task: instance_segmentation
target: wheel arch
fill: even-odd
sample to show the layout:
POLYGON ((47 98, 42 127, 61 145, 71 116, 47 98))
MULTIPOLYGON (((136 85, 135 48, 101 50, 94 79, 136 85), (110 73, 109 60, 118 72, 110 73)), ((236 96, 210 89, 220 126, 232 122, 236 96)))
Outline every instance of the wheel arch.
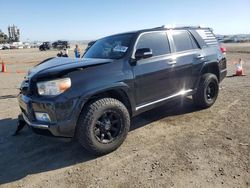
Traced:
POLYGON ((132 115, 133 117, 135 105, 134 99, 128 85, 127 85, 123 83, 119 83, 121 84, 116 84, 112 86, 110 86, 110 85, 106 87, 100 88, 87 94, 83 97, 82 98, 83 103, 82 103, 80 108, 80 112, 91 102, 97 99, 108 97, 109 98, 113 98, 118 100, 123 103, 128 110, 128 111, 131 117, 132 115))
POLYGON ((219 81, 220 81, 220 77, 219 64, 218 62, 212 62, 204 64, 203 68, 202 66, 200 77, 205 74, 207 73, 211 73, 215 75, 216 75, 216 76, 218 80, 219 81))
POLYGON ((89 98, 87 103, 89 103, 91 101, 101 98, 105 98, 105 97, 109 98, 113 98, 120 101, 121 102, 125 105, 129 112, 130 116, 131 116, 133 112, 132 113, 132 108, 130 100, 128 94, 123 89, 119 88, 115 88, 111 89, 98 92, 93 95, 89 98))
POLYGON ((200 81, 203 75, 207 73, 211 73, 215 75, 216 75, 216 76, 218 80, 219 83, 220 81, 220 75, 219 64, 216 60, 216 62, 208 62, 203 65, 199 74, 199 78, 196 83, 195 86, 196 90, 198 88, 200 81))

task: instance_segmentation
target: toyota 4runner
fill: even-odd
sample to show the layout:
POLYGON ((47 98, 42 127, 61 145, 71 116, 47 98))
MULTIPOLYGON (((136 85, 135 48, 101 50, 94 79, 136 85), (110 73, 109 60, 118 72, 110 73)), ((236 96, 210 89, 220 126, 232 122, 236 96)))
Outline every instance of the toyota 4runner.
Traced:
POLYGON ((207 108, 213 105, 219 93, 219 84, 225 77, 227 72, 225 55, 215 36, 210 28, 192 27, 167 28, 162 27, 149 29, 113 35, 98 40, 89 48, 81 59, 61 58, 52 58, 44 61, 31 69, 22 84, 18 98, 21 111, 20 121, 24 121, 37 133, 63 137, 76 137, 83 147, 94 154, 103 154, 111 152, 120 146, 125 139, 130 128, 130 119, 134 116, 163 104, 171 100, 191 95, 195 104, 202 108, 207 108))

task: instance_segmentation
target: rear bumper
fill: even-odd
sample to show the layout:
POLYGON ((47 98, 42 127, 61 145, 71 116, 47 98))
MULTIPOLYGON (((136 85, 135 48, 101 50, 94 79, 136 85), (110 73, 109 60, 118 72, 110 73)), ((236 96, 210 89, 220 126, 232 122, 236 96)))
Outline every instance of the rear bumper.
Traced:
POLYGON ((220 75, 219 82, 220 82, 226 77, 227 73, 227 62, 226 58, 223 58, 219 63, 219 67, 220 75))
POLYGON ((63 137, 73 137, 75 132, 76 123, 81 109, 80 110, 79 99, 60 100, 60 98, 51 100, 34 99, 30 97, 20 94, 18 98, 19 105, 21 110, 21 114, 24 121, 37 133, 42 134, 48 132, 54 136, 63 137), (38 121, 35 117, 35 112, 41 112, 46 113, 50 116, 51 122, 44 122, 38 121))
POLYGON ((223 69, 225 70, 221 70, 220 73, 220 82, 226 77, 227 73, 227 69, 223 69))

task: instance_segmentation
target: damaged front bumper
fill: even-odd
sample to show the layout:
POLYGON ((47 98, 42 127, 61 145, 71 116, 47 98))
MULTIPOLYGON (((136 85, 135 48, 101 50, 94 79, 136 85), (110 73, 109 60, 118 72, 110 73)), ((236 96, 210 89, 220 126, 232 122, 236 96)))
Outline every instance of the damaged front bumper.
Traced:
POLYGON ((80 113, 79 103, 80 101, 76 99, 71 99, 65 100, 65 98, 60 98, 60 97, 52 99, 46 99, 30 97, 19 93, 18 100, 20 106, 22 119, 26 122, 27 125, 31 127, 34 132, 39 134, 56 136, 61 137, 74 137, 75 129, 79 113, 80 113), (35 113, 44 113, 49 115, 50 121, 48 122, 44 122, 37 119, 35 113))
POLYGON ((34 128, 44 129, 48 129, 49 127, 49 125, 38 123, 34 123, 30 122, 27 116, 23 113, 21 114, 23 118, 23 119, 26 123, 28 125, 34 128))

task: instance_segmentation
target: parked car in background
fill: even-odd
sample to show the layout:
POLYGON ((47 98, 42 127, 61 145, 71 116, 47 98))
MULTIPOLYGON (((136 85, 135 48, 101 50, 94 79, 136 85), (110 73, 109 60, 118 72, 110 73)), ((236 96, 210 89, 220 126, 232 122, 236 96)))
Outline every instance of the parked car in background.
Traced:
POLYGON ((14 42, 10 43, 10 49, 23 49, 24 47, 23 42, 14 42))
POLYGON ((43 44, 40 42, 33 42, 30 44, 31 48, 38 48, 43 44))
POLYGON ((18 47, 14 45, 10 45, 10 49, 18 49, 18 47))
POLYGON ((39 46, 39 50, 42 51, 50 50, 51 48, 51 43, 49 42, 43 42, 42 45, 39 46))
POLYGON ((28 49, 32 47, 31 46, 30 43, 26 42, 22 45, 24 46, 22 47, 27 49, 28 47, 28 49))
POLYGON ((70 48, 69 42, 67 41, 58 40, 58 41, 52 43, 52 47, 56 49, 60 49, 59 50, 66 48, 70 48))
POLYGON ((8 44, 3 44, 2 49, 3 50, 5 50, 10 49, 10 45, 8 44))

